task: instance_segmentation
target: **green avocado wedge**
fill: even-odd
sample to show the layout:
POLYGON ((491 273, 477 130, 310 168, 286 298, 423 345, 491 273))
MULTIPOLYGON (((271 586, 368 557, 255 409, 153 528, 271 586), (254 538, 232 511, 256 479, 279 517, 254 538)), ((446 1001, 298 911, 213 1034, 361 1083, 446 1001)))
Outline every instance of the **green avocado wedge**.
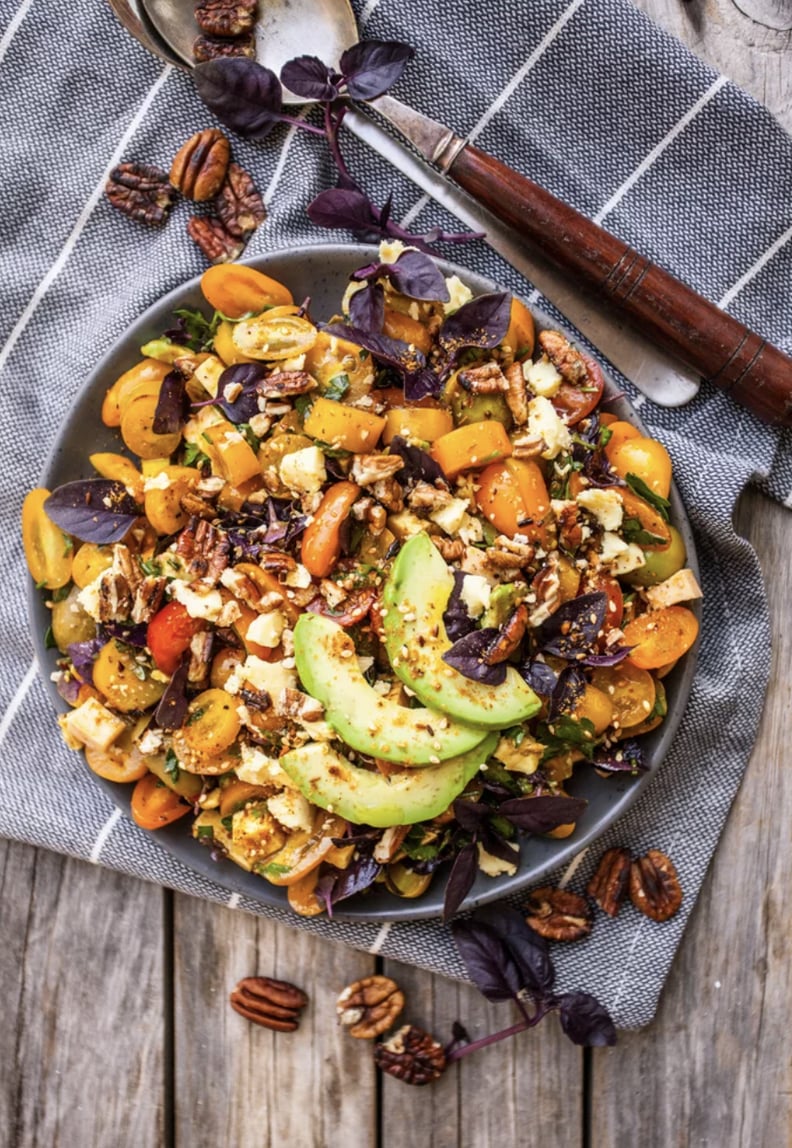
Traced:
POLYGON ((488 728, 502 729, 529 719, 539 710, 541 702, 513 667, 508 667, 506 681, 500 686, 491 686, 469 679, 443 662, 442 656, 452 645, 444 626, 443 615, 454 585, 453 574, 426 533, 413 536, 405 543, 395 560, 383 592, 385 646, 393 670, 424 704, 463 722, 488 728))
POLYGON ((461 792, 486 761, 497 745, 498 737, 490 733, 475 749, 437 765, 418 770, 405 770, 387 776, 355 765, 325 743, 311 743, 289 752, 279 759, 279 764, 298 786, 307 800, 355 824, 363 824, 378 828, 417 823, 440 815, 461 792))
POLYGON ((297 669, 305 690, 324 706, 326 720, 348 746, 364 754, 411 766, 433 765, 471 750, 485 738, 486 730, 467 726, 451 720, 441 713, 423 708, 410 709, 380 695, 366 681, 357 663, 353 641, 343 628, 330 619, 317 614, 306 613, 301 615, 294 629, 294 650, 297 669))

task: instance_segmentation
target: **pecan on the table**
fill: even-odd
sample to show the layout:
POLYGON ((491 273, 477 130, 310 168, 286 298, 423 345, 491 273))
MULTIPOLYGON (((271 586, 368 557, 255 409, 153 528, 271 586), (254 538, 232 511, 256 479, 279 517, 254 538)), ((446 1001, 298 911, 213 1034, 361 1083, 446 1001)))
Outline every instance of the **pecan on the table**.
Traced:
POLYGON ((116 166, 111 172, 105 187, 105 194, 111 205, 129 217, 143 223, 158 226, 164 224, 175 200, 175 191, 170 184, 167 173, 154 165, 134 162, 125 162, 116 166))
POLYGON ((194 18, 204 34, 222 38, 237 37, 252 31, 256 17, 256 0, 196 0, 194 7, 194 18))
POLYGON ((223 132, 218 129, 211 128, 197 132, 184 143, 173 160, 170 172, 170 183, 186 197, 195 201, 202 202, 213 199, 220 189, 226 176, 230 158, 230 144, 223 132))
POLYGON ((375 975, 357 981, 346 987, 338 997, 337 1010, 339 1020, 353 1038, 372 1039, 389 1029, 404 1007, 405 1000, 402 991, 390 977, 375 975))
POLYGON ((266 218, 266 207, 249 173, 239 165, 233 162, 229 164, 225 180, 214 201, 214 209, 229 233, 240 239, 248 237, 266 218))
POLYGON ((253 58, 255 54, 255 45, 253 32, 233 39, 223 39, 219 37, 200 35, 194 41, 192 47, 193 60, 197 63, 203 63, 214 59, 230 57, 242 57, 253 58))
POLYGON ((613 917, 617 915, 627 893, 630 880, 631 857, 629 851, 624 848, 619 847, 608 850, 602 857, 595 873, 586 887, 586 892, 599 906, 604 912, 613 917))
POLYGON ((525 910, 525 920, 534 930, 547 939, 557 941, 574 941, 589 934, 592 927, 592 911, 584 898, 572 892, 551 887, 543 887, 531 891, 525 910))
POLYGON ((219 219, 209 216, 192 216, 187 225, 187 232, 209 261, 214 264, 231 262, 238 258, 244 249, 245 243, 231 235, 219 219))
POLYGON ((415 1026, 407 1025, 401 1028, 386 1042, 377 1043, 374 1049, 374 1061, 381 1070, 408 1084, 423 1085, 431 1083, 442 1075, 446 1067, 446 1055, 443 1046, 429 1034, 415 1026))
POLYGON ((683 896, 681 887, 675 867, 667 855, 658 850, 649 850, 646 855, 637 859, 632 863, 629 880, 629 888, 630 898, 635 908, 654 921, 661 922, 668 920, 677 912, 681 905, 683 896))
POLYGON ((276 1031, 291 1032, 298 1028, 300 1013, 308 1002, 308 997, 303 991, 290 983, 263 976, 250 976, 242 979, 230 995, 231 1008, 252 1022, 276 1031))

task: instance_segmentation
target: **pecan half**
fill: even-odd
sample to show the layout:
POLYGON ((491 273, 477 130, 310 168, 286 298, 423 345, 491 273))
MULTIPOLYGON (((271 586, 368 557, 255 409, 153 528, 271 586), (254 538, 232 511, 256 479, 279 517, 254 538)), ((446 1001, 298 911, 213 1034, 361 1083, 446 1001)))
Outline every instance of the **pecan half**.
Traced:
POLYGON ((267 398, 275 398, 303 394, 316 387, 316 381, 308 372, 299 370, 289 370, 285 371, 276 371, 258 383, 257 388, 258 393, 267 398))
POLYGON ((299 1025, 299 1016, 302 1009, 308 1002, 308 997, 303 991, 290 983, 267 977, 251 976, 242 979, 230 995, 230 1004, 235 1011, 255 1023, 275 1031, 290 1032, 295 1031, 299 1025))
POLYGON ((581 352, 574 348, 569 341, 560 331, 546 330, 539 333, 538 338, 539 345, 564 379, 575 385, 580 385, 585 382, 588 372, 585 360, 581 352))
POLYGON ((219 218, 229 232, 237 238, 245 238, 259 226, 266 218, 266 208, 251 176, 239 165, 233 162, 228 167, 226 178, 214 202, 214 208, 219 218))
POLYGON ((558 941, 574 941, 589 934, 592 927, 592 912, 586 900, 577 894, 552 887, 542 887, 531 892, 527 903, 525 920, 534 930, 547 939, 558 941))
POLYGON ((675 867, 667 855, 658 850, 649 850, 645 856, 639 858, 632 863, 629 878, 629 888, 630 898, 634 907, 651 919, 660 922, 670 919, 680 908, 683 896, 681 887, 675 867))
POLYGON ((376 975, 361 979, 346 987, 338 997, 337 1012, 340 1023, 346 1028, 351 1036, 361 1039, 373 1039, 388 1030, 404 1007, 405 999, 397 984, 390 977, 376 975))
POLYGON ((252 58, 255 54, 254 34, 250 33, 233 39, 224 39, 217 37, 201 35, 194 40, 192 47, 193 57, 196 63, 207 62, 214 59, 228 57, 243 57, 252 58))
POLYGON ((528 610, 524 604, 520 604, 512 612, 495 639, 484 655, 482 660, 488 665, 494 665, 506 660, 516 651, 524 636, 528 621, 528 610))
POLYGON ((130 218, 148 224, 158 226, 164 224, 175 200, 175 192, 170 184, 167 173, 154 165, 132 162, 118 164, 111 172, 105 187, 105 195, 112 206, 130 218))
POLYGON ((617 915, 627 893, 630 879, 631 856, 626 848, 617 847, 609 850, 602 857, 595 873, 586 887, 586 892, 599 906, 604 912, 613 917, 617 915))
POLYGON ((509 389, 509 384, 499 365, 493 361, 474 367, 466 368, 459 371, 457 377, 458 381, 463 388, 473 393, 485 394, 506 393, 509 389))
POLYGON ((521 362, 516 362, 507 368, 505 375, 508 387, 506 394, 506 401, 516 426, 521 426, 527 422, 529 413, 526 385, 521 362))
POLYGON ((526 541, 520 541, 504 535, 500 535, 495 538, 493 545, 486 549, 487 564, 498 570, 512 570, 516 571, 532 562, 535 555, 535 547, 526 541))
POLYGON ((175 156, 170 170, 170 183, 189 199, 201 202, 212 199, 219 191, 226 176, 230 157, 230 144, 223 132, 212 128, 197 132, 184 143, 175 156))
POLYGON ((397 513, 404 508, 403 489, 394 477, 380 479, 372 484, 371 489, 373 495, 390 513, 397 513))
POLYGON ((395 1035, 386 1042, 378 1043, 374 1049, 374 1061, 381 1070, 408 1084, 415 1085, 425 1085, 439 1078, 446 1069, 446 1056, 443 1046, 429 1034, 415 1026, 407 1025, 399 1029, 395 1035))
POLYGON ((372 454, 361 454, 354 457, 350 476, 353 481, 361 486, 372 485, 384 480, 390 479, 404 467, 404 460, 398 455, 389 456, 372 454))
POLYGON ((238 258, 244 249, 245 243, 230 234, 219 219, 209 216, 200 217, 192 215, 187 225, 187 232, 209 261, 214 264, 231 262, 238 258))
POLYGON ((436 535, 429 535, 430 540, 444 559, 448 562, 461 560, 465 554, 466 548, 465 544, 459 539, 452 540, 436 535))
POLYGON ((254 29, 256 14, 256 0, 196 0, 194 7, 194 15, 196 22, 203 32, 209 35, 226 38, 239 36, 254 29))

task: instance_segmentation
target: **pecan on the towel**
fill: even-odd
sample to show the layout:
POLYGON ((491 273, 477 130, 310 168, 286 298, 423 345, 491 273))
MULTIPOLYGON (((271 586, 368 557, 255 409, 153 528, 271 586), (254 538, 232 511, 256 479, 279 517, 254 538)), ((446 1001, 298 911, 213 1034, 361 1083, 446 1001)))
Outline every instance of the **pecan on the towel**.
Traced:
POLYGON ((214 207, 218 217, 229 233, 239 239, 247 238, 266 218, 266 207, 249 173, 239 165, 233 162, 229 164, 225 180, 214 201, 214 207))
POLYGON ((245 242, 231 235, 219 219, 208 216, 192 216, 187 225, 187 232, 209 261, 214 264, 230 262, 238 258, 244 249, 245 242))
POLYGON ((226 176, 230 158, 230 144, 223 132, 218 129, 211 128, 197 132, 182 145, 173 160, 170 173, 170 183, 186 197, 195 201, 202 202, 213 199, 220 189, 226 176))
POLYGON ((589 934, 592 927, 592 912, 586 900, 577 894, 565 890, 549 887, 543 887, 531 891, 525 910, 525 920, 534 930, 547 939, 557 941, 574 941, 589 934))
POLYGON ((683 896, 681 887, 675 867, 669 858, 659 850, 649 850, 646 855, 635 860, 631 866, 629 884, 630 898, 635 908, 654 921, 661 922, 668 920, 677 912, 682 902, 683 896))
POLYGON ((587 885, 586 892, 599 906, 604 912, 613 917, 617 915, 627 893, 630 879, 631 856, 627 849, 617 847, 609 850, 602 857, 595 873, 587 885))
POLYGON ((167 173, 154 165, 134 162, 125 162, 116 166, 111 172, 105 187, 105 194, 112 206, 130 218, 148 224, 158 226, 164 224, 175 200, 175 192, 169 181, 167 173))

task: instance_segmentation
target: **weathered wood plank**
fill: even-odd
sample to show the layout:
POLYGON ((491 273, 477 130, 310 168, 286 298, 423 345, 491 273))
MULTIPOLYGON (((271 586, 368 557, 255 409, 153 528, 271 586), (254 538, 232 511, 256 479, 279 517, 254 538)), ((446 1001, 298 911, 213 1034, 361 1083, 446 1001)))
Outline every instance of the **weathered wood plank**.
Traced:
POLYGON ((0 947, 0 983, 3 987, 4 1022, 0 1029, 0 1141, 9 1148, 89 1146, 107 1148, 133 1143, 141 1148, 157 1148, 163 1138, 163 1008, 161 891, 150 885, 22 845, 0 841, 0 919, 3 923, 3 943, 0 947))
POLYGON ((343 986, 374 971, 374 959, 305 933, 183 896, 175 897, 175 1142, 178 1148, 215 1148, 219 1144, 279 1148, 288 1145, 315 1148, 336 1144, 349 1148, 372 1148, 376 1125, 376 1086, 370 1044, 349 1038, 336 1023, 335 1001, 343 986), (267 975, 299 985, 311 999, 295 1034, 272 1033, 238 1016, 229 1006, 228 995, 236 983, 247 975, 267 975))
POLYGON ((792 993, 792 969, 787 958, 789 917, 786 899, 792 878, 792 854, 787 846, 792 815, 792 776, 787 765, 792 689, 788 669, 792 661, 792 634, 788 625, 792 575, 788 560, 790 512, 751 491, 741 502, 737 523, 755 546, 766 569, 773 572, 768 584, 775 640, 771 684, 760 733, 748 770, 672 971, 656 1021, 643 1033, 624 1035, 616 1049, 594 1053, 591 1144, 598 1148, 667 1148, 671 1145, 704 1144, 730 1148, 792 1144, 792 1085, 788 1009, 792 993), (620 1097, 637 1097, 625 1121, 620 1097))
MULTIPOLYGON (((582 1144, 583 1054, 563 1037, 554 1017, 548 1018, 535 1030, 485 1048, 451 1066, 438 1083, 420 1089, 383 1075, 382 1096, 382 1148, 503 1148, 507 1146, 573 1148, 582 1144)), ((439 977, 432 977, 412 967, 389 960, 384 971, 398 982, 407 996, 403 1023, 413 1023, 448 1043, 454 1020, 461 1020, 473 1039, 499 1031, 519 1019, 510 1004, 489 1005, 476 989, 439 977)))

